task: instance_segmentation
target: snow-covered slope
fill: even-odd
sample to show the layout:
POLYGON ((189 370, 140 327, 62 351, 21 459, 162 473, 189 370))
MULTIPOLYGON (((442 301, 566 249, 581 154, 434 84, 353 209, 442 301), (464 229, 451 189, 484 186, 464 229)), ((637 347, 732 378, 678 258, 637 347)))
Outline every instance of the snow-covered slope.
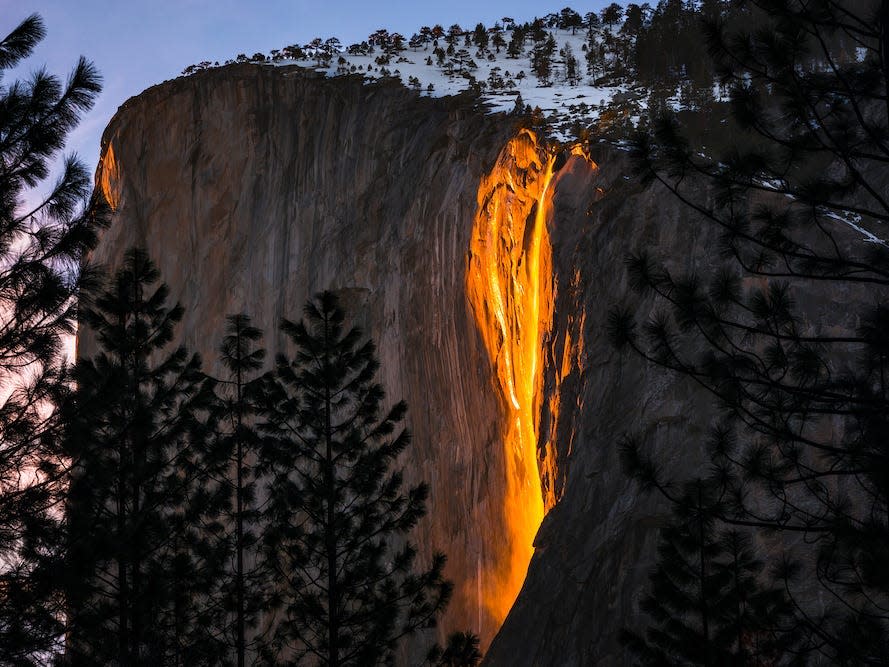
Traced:
MULTIPOLYGON (((507 46, 513 39, 514 29, 498 27, 487 32, 500 35, 502 43, 498 48, 490 38, 487 46, 479 48, 471 30, 453 37, 450 49, 446 36, 419 43, 405 40, 402 48, 394 48, 387 32, 377 45, 364 43, 343 49, 335 39, 273 51, 271 55, 239 56, 237 61, 301 66, 331 75, 360 74, 371 84, 383 77, 397 77, 406 86, 425 96, 453 95, 471 89, 476 90, 492 112, 512 112, 517 110, 517 97, 526 110, 540 110, 551 137, 562 141, 576 140, 587 128, 602 123, 637 122, 647 100, 647 92, 637 85, 628 85, 621 77, 603 76, 616 57, 615 52, 602 46, 626 38, 605 28, 590 33, 586 28, 569 29, 549 28, 544 33, 555 41, 548 81, 533 73, 532 59, 534 50, 541 47, 543 40, 536 42, 528 35, 520 52, 511 58, 507 46), (594 68, 588 67, 587 54, 590 46, 602 50, 596 54, 603 66, 594 68), (569 76, 570 53, 575 59, 575 76, 569 76)), ((202 63, 185 70, 186 74, 213 65, 202 63)))
MULTIPOLYGON (((484 83, 482 96, 494 112, 510 112, 516 108, 516 98, 520 95, 524 105, 540 109, 549 121, 555 137, 565 141, 573 138, 572 126, 576 124, 585 127, 596 121, 618 94, 626 92, 624 85, 594 85, 592 76, 587 75, 583 47, 586 41, 585 31, 549 30, 558 45, 552 64, 552 82, 545 85, 532 72, 529 44, 518 58, 507 57, 507 48, 479 50, 475 45, 466 48, 461 38, 461 46, 455 51, 467 50, 477 67, 466 71, 472 79, 452 68, 437 67, 432 44, 419 48, 408 48, 391 58, 388 66, 376 65, 376 55, 359 55, 341 54, 324 70, 330 75, 350 71, 353 65, 371 81, 385 75, 396 76, 409 86, 412 76, 418 83, 412 84, 424 94, 436 96, 451 95, 467 90, 473 81, 484 83), (565 62, 560 53, 567 44, 578 61, 578 70, 581 74, 575 86, 568 83, 565 73, 565 62), (499 78, 505 84, 501 87, 490 84, 499 78), (347 63, 338 63, 341 56, 347 63)), ((512 31, 505 31, 505 41, 510 42, 512 31)), ((312 61, 301 61, 296 64, 312 65, 312 61)), ((449 58, 446 64, 454 62, 449 58)))

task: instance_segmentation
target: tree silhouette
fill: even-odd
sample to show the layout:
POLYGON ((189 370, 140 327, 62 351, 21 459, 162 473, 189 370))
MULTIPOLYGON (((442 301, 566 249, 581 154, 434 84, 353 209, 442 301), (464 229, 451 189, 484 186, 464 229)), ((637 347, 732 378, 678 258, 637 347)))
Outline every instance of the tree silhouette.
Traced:
MULTIPOLYGON (((100 78, 93 65, 81 57, 63 85, 58 78, 40 69, 26 81, 11 81, 0 87, 0 380, 5 390, 0 397, 0 663, 22 665, 40 663, 42 654, 59 641, 62 604, 54 579, 60 544, 57 507, 64 489, 66 462, 58 450, 57 421, 50 407, 66 394, 61 352, 64 338, 72 334, 78 288, 90 283, 91 273, 78 270, 84 253, 94 245, 96 229, 104 223, 107 211, 100 201, 89 202, 91 179, 81 163, 73 156, 64 158, 58 180, 38 193, 67 137, 79 121, 81 114, 91 108, 100 90, 100 78)), ((0 42, 0 77, 29 57, 46 33, 42 20, 36 15, 29 16, 0 42)))
MULTIPOLYGON (((788 576, 785 583, 799 606, 798 615, 833 664, 874 664, 889 661, 889 581, 881 564, 889 559, 889 461, 884 441, 889 428, 889 396, 886 385, 889 257, 885 241, 889 210, 883 183, 889 152, 886 104, 889 75, 889 2, 771 2, 735 2, 732 15, 713 18, 707 29, 717 71, 731 90, 736 139, 724 153, 709 156, 686 137, 673 116, 660 119, 651 135, 636 139, 635 158, 645 180, 662 183, 702 219, 722 229, 720 251, 728 264, 712 274, 675 275, 642 251, 627 260, 634 286, 669 308, 641 328, 629 306, 616 307, 609 318, 614 342, 691 379, 713 395, 720 410, 708 447, 713 483, 721 498, 720 522, 787 535, 802 571, 797 587, 788 576), (826 613, 804 603, 803 582, 832 603, 826 613), (842 297, 844 308, 823 309, 816 315, 810 305, 842 297), (858 45, 851 58, 845 42, 858 45)), ((661 463, 647 453, 643 442, 631 439, 631 473, 675 501, 661 463)))
POLYGON ((68 535, 66 576, 68 601, 67 656, 77 664, 179 665, 219 663, 223 647, 218 637, 217 611, 210 602, 210 595, 224 571, 223 553, 214 547, 223 528, 217 518, 227 490, 211 482, 210 474, 228 461, 214 456, 208 431, 201 418, 212 404, 197 355, 189 356, 184 347, 165 352, 183 311, 179 305, 167 309, 168 287, 157 284, 158 272, 142 250, 128 251, 121 269, 84 315, 84 324, 93 331, 101 350, 92 358, 80 360, 75 369, 76 391, 62 409, 66 452, 73 462, 67 508, 68 535))
POLYGON ((554 37, 549 34, 545 39, 537 43, 534 48, 531 55, 531 66, 532 70, 539 80, 541 85, 546 86, 550 85, 552 76, 552 59, 557 47, 554 37))
POLYGON ((220 594, 225 601, 223 606, 233 619, 226 634, 235 654, 237 667, 246 665, 248 653, 255 652, 259 639, 247 636, 259 626, 261 612, 266 606, 273 583, 271 573, 262 570, 260 566, 258 535, 262 524, 262 506, 257 496, 258 476, 263 465, 261 439, 255 425, 256 413, 264 403, 267 376, 259 374, 266 352, 257 346, 262 331, 252 325, 249 317, 243 313, 227 317, 226 334, 220 347, 221 359, 229 374, 226 378, 216 379, 216 406, 215 415, 220 440, 216 445, 229 461, 222 482, 230 491, 234 503, 229 502, 223 512, 229 526, 225 534, 225 550, 231 563, 232 576, 220 579, 220 594))
POLYGON ((439 667, 476 667, 482 659, 482 655, 479 649, 479 637, 469 632, 456 632, 449 635, 444 649, 437 645, 432 648, 427 657, 427 663, 439 667))
POLYGON ((399 639, 432 625, 449 600, 452 585, 441 578, 445 557, 437 553, 429 569, 414 571, 416 550, 406 536, 424 514, 428 488, 424 483, 403 491, 403 471, 391 467, 410 442, 406 430, 395 431, 407 408, 401 402, 381 413, 384 391, 374 380, 378 366, 372 341, 360 342, 362 334, 357 328, 343 330, 344 314, 332 293, 326 291, 307 302, 304 322, 283 321, 282 329, 296 346, 296 357, 277 359, 278 393, 267 415, 266 431, 272 440, 273 475, 269 487, 269 531, 264 535, 269 559, 276 565, 281 607, 272 643, 274 651, 285 651, 293 662, 307 659, 331 666, 379 664, 390 660, 399 639))
POLYGON ((580 14, 569 7, 564 7, 559 13, 559 28, 565 30, 570 29, 574 35, 577 28, 583 27, 583 19, 580 14))
POLYGON ((486 49, 489 41, 488 32, 483 23, 478 23, 473 31, 472 36, 473 45, 474 44, 480 49, 486 49))
POLYGON ((623 8, 618 4, 613 2, 606 7, 601 11, 601 19, 603 24, 609 27, 614 28, 620 21, 624 13, 623 8))
POLYGON ((689 483, 676 506, 670 523, 661 530, 657 565, 650 577, 651 589, 640 605, 650 618, 650 625, 643 636, 624 629, 621 639, 641 664, 650 665, 776 665, 801 663, 803 653, 798 647, 804 636, 794 618, 794 609, 783 588, 764 583, 762 573, 765 564, 754 555, 749 536, 736 530, 718 531, 712 512, 712 499, 703 481, 689 483))

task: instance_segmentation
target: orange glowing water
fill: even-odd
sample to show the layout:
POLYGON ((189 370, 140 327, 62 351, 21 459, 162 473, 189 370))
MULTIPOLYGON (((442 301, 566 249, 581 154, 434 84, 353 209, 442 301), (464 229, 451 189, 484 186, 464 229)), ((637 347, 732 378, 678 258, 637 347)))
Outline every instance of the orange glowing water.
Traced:
POLYGON ((546 222, 550 207, 554 157, 541 150, 533 132, 524 129, 504 147, 491 173, 481 181, 467 272, 467 293, 495 373, 495 383, 502 394, 505 413, 502 432, 505 464, 504 537, 493 541, 500 549, 483 569, 478 585, 485 610, 497 627, 503 622, 523 583, 533 551, 533 540, 543 518, 545 505, 551 507, 555 499, 544 499, 538 467, 537 448, 541 386, 542 344, 553 315, 551 251, 546 222))
POLYGON ((106 201, 113 211, 117 209, 119 205, 120 193, 120 179, 119 166, 116 160, 114 151, 113 144, 109 142, 106 149, 101 158, 98 173, 99 185, 106 201))

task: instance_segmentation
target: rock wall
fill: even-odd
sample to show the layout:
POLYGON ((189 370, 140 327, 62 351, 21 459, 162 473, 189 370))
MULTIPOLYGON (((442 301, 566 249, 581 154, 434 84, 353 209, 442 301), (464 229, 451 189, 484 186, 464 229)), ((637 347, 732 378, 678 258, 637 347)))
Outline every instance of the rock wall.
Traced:
MULTIPOLYGON (((474 579, 493 539, 503 532, 499 503, 498 407, 488 376, 487 359, 464 296, 464 269, 478 182, 512 129, 474 112, 466 100, 421 99, 397 85, 364 86, 356 79, 321 80, 293 70, 241 66, 176 81, 153 88, 125 104, 105 132, 98 182, 115 208, 113 222, 90 259, 114 267, 130 245, 145 246, 186 313, 180 328, 182 342, 203 356, 208 373, 221 372, 217 350, 226 314, 245 311, 264 327, 269 360, 286 347, 278 328, 281 318, 299 319, 307 296, 326 288, 339 292, 348 313, 378 344, 382 383, 392 400, 407 399, 413 442, 406 465, 411 480, 426 480, 432 488, 428 511, 415 536, 426 556, 437 548, 449 555, 447 573, 457 584, 457 594, 441 627, 447 631, 471 627, 489 640, 497 626, 485 616, 480 622, 476 586, 463 584, 468 575, 474 579)), ((86 334, 79 341, 81 355, 94 349, 86 334)))
MULTIPOLYGON (((425 556, 437 548, 446 552, 456 592, 441 631, 473 629, 490 648, 487 665, 624 664, 615 633, 632 619, 653 558, 659 512, 654 499, 640 498, 619 470, 617 444, 620 434, 654 417, 654 440, 661 444, 690 425, 689 416, 707 407, 684 383, 615 353, 603 338, 607 310, 627 289, 622 257, 640 245, 653 245, 682 264, 709 242, 684 223, 676 203, 655 191, 641 191, 631 182, 624 154, 600 147, 595 170, 577 156, 556 157, 546 224, 552 252, 550 282, 552 320, 543 330, 537 442, 543 493, 557 500, 537 534, 527 580, 502 628, 485 606, 483 578, 509 528, 504 509, 506 455, 502 446, 504 399, 467 298, 466 274, 480 184, 517 128, 507 116, 483 116, 466 98, 424 99, 394 83, 363 84, 356 78, 320 79, 295 69, 238 65, 155 86, 123 106, 105 132, 97 182, 115 209, 114 220, 90 259, 114 267, 132 244, 146 247, 185 312, 180 341, 203 355, 208 372, 220 372, 216 350, 226 314, 245 311, 264 327, 269 358, 286 348, 277 328, 282 317, 299 318, 305 298, 322 288, 338 291, 349 313, 378 344, 382 382, 392 400, 407 399, 414 440, 405 462, 410 478, 430 483, 429 515, 414 534, 425 556)), ((79 339, 79 354, 90 355, 96 344, 85 332, 79 339)), ((688 466, 694 457, 686 453, 675 465, 688 466)))
MULTIPOLYGON (((617 641, 620 628, 638 623, 639 607, 656 554, 657 531, 666 513, 657 496, 644 496, 622 473, 618 455, 621 435, 645 429, 646 442, 662 454, 667 474, 689 474, 701 458, 701 439, 711 403, 687 381, 613 349, 605 337, 609 307, 633 299, 623 261, 628 253, 645 248, 668 260, 671 270, 681 271, 709 256, 715 240, 712 229, 691 223, 686 214, 667 193, 654 189, 644 190, 631 178, 627 154, 601 144, 594 144, 592 157, 599 167, 593 174, 574 157, 556 174, 551 229, 555 288, 554 321, 546 346, 545 383, 540 447, 554 446, 557 503, 544 519, 534 543, 535 550, 523 588, 487 655, 487 665, 546 666, 624 665, 632 663, 617 641), (675 450, 676 442, 684 443, 681 453, 675 450)), ((654 312, 651 300, 636 300, 642 318, 654 312)))

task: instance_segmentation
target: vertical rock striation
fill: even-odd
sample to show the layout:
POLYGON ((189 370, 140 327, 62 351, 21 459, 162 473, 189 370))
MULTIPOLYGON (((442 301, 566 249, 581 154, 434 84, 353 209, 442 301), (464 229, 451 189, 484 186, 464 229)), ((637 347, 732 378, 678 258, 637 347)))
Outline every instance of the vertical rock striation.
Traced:
MULTIPOLYGON (((270 359, 287 345, 277 329, 282 318, 299 318, 305 298, 321 289, 336 290, 348 312, 378 344, 382 382, 392 400, 407 399, 414 444, 404 460, 408 480, 430 483, 429 514, 415 534, 423 557, 443 549, 457 590, 441 630, 474 630, 491 646, 486 662, 496 666, 622 664, 615 631, 630 619, 653 557, 658 510, 654 500, 640 499, 618 469, 616 438, 653 415, 656 443, 665 443, 703 404, 681 380, 655 376, 637 360, 619 358, 603 340, 606 310, 626 289, 622 257, 640 244, 653 244, 685 263, 696 240, 673 203, 631 186, 623 154, 602 149, 596 170, 582 155, 550 155, 529 132, 518 132, 507 117, 482 115, 466 98, 424 99, 394 83, 362 84, 360 78, 321 79, 296 69, 237 65, 162 84, 125 103, 105 132, 97 182, 114 208, 114 220, 90 259, 114 267, 133 244, 146 247, 185 312, 180 341, 201 354, 209 373, 221 371, 216 351, 226 315, 243 310, 264 326, 270 359)), ((80 354, 91 354, 96 342, 85 332, 78 340, 80 354)))
MULTIPOLYGON (((443 631, 473 629, 488 643, 501 622, 482 613, 476 581, 480 563, 488 563, 505 530, 501 500, 506 482, 500 439, 499 403, 491 384, 487 356, 465 298, 465 267, 479 182, 513 129, 474 111, 465 99, 421 99, 397 85, 362 85, 359 79, 319 79, 294 71, 242 65, 156 86, 124 105, 106 131, 97 181, 115 209, 114 220, 90 260, 114 267, 130 245, 145 246, 186 311, 180 330, 182 342, 202 355, 208 373, 221 372, 216 350, 226 314, 244 311, 264 326, 270 359, 287 344, 277 330, 281 318, 299 318, 305 298, 321 289, 337 290, 348 312, 378 344, 382 382, 391 400, 407 399, 413 442, 406 465, 409 481, 426 480, 431 486, 428 514, 415 536, 425 557, 438 548, 448 555, 447 575, 457 583, 457 593, 442 624, 443 631)), ((89 354, 95 344, 86 333, 79 340, 80 353, 89 354)))

